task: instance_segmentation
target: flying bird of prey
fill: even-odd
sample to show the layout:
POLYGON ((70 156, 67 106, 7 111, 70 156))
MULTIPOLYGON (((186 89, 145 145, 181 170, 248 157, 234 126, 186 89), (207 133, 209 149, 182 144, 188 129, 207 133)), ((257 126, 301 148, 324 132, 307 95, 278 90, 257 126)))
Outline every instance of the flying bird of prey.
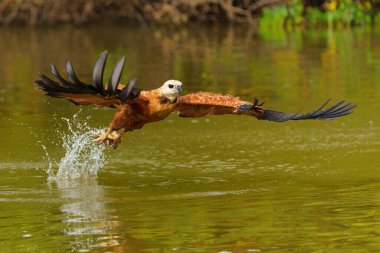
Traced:
POLYGON ((50 96, 60 98, 64 98, 77 105, 94 105, 98 107, 107 107, 119 109, 108 128, 95 137, 94 141, 100 144, 106 142, 116 149, 124 133, 142 128, 145 124, 162 120, 174 111, 178 111, 179 117, 199 117, 228 114, 253 116, 260 120, 265 120, 277 122, 283 122, 291 120, 300 120, 315 119, 322 120, 333 119, 350 114, 356 106, 343 100, 328 108, 324 109, 330 100, 326 101, 321 107, 309 113, 301 115, 297 113, 291 114, 272 110, 264 109, 263 104, 256 99, 252 102, 243 101, 238 97, 230 95, 201 92, 192 93, 182 96, 182 83, 177 80, 169 80, 157 89, 145 91, 135 87, 136 79, 131 80, 125 85, 119 83, 125 61, 124 57, 120 59, 113 70, 107 84, 103 85, 103 77, 107 56, 107 50, 99 57, 94 67, 92 84, 87 84, 78 79, 69 60, 66 65, 69 81, 63 78, 54 65, 51 65, 51 73, 55 76, 56 82, 40 72, 40 79, 36 81, 36 85, 50 96))

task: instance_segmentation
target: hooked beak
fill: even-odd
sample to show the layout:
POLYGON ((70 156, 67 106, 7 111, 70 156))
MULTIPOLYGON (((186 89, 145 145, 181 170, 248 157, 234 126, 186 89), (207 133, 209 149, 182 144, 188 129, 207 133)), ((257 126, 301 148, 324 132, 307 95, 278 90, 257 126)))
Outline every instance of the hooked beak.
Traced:
POLYGON ((182 94, 182 90, 181 86, 177 86, 178 93, 181 95, 182 94))

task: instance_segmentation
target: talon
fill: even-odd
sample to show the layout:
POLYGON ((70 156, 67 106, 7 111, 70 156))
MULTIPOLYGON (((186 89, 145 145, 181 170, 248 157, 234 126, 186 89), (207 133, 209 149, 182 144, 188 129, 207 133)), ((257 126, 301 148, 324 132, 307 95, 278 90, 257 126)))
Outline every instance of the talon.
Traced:
POLYGON ((114 141, 119 137, 119 136, 116 131, 114 131, 110 134, 108 134, 107 139, 107 140, 114 141))
POLYGON ((109 131, 105 132, 107 131, 101 130, 100 134, 94 137, 95 138, 91 141, 98 143, 96 144, 100 144, 106 141, 107 140, 109 140, 109 136, 112 134, 109 134, 109 131))
POLYGON ((121 141, 121 136, 115 131, 110 132, 110 131, 107 130, 107 132, 103 130, 101 130, 100 134, 95 136, 93 140, 92 141, 98 144, 102 144, 103 143, 110 146, 114 149, 116 148, 121 141))

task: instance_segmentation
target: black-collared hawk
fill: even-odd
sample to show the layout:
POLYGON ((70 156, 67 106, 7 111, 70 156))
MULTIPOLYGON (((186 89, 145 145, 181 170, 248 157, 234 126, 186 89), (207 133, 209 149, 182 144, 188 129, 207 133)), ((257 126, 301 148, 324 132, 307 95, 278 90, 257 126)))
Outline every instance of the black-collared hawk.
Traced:
POLYGON ((237 96, 204 92, 197 92, 182 96, 182 82, 175 80, 169 80, 157 89, 145 91, 135 87, 136 79, 131 80, 125 85, 119 84, 124 62, 124 57, 117 63, 110 77, 108 84, 103 85, 103 77, 104 69, 107 58, 106 50, 100 56, 95 65, 93 72, 93 84, 86 84, 79 80, 73 69, 72 65, 69 60, 66 65, 69 80, 64 79, 52 64, 51 71, 57 80, 55 81, 40 73, 40 79, 36 81, 37 86, 52 97, 64 98, 77 105, 94 105, 98 107, 108 107, 119 109, 106 131, 102 131, 93 140, 99 144, 107 143, 116 149, 124 133, 142 128, 145 124, 162 120, 177 110, 180 117, 199 117, 229 114, 253 116, 260 120, 267 120, 277 122, 283 122, 291 120, 299 120, 316 119, 320 120, 333 119, 350 114, 356 106, 343 100, 328 108, 324 109, 329 100, 319 108, 309 113, 301 115, 297 113, 291 114, 272 110, 264 109, 263 104, 254 99, 253 103, 242 100, 237 96))

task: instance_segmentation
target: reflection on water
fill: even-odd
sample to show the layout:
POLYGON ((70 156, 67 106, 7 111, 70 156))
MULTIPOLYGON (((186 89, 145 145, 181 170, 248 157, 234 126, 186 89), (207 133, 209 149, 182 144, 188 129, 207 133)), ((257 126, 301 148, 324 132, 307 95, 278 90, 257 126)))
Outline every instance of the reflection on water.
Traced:
POLYGON ((58 193, 58 197, 65 200, 60 209, 62 213, 64 226, 63 233, 71 238, 70 244, 73 251, 82 251, 89 250, 95 247, 104 247, 115 246, 119 244, 119 236, 114 231, 120 224, 115 215, 115 211, 107 208, 105 202, 106 201, 102 187, 98 185, 97 179, 93 177, 76 179, 58 178, 51 185, 54 189, 56 186, 58 193))
MULTIPOLYGON (((0 28, 0 36, 6 43, 0 43, 0 203, 0 252, 68 252, 72 251, 113 252, 319 252, 376 252, 380 250, 379 181, 380 123, 380 31, 363 29, 336 31, 256 31, 241 27, 193 27, 172 29, 106 26, 93 27, 19 28, 0 28), (48 72, 51 63, 62 69, 67 58, 71 59, 81 79, 90 81, 92 67, 99 53, 105 49, 110 51, 110 67, 124 54, 127 58, 122 81, 136 76, 142 89, 154 88, 167 79, 180 79, 186 92, 202 90, 236 94, 249 101, 255 97, 266 100, 269 108, 292 112, 314 108, 330 97, 336 100, 345 99, 359 105, 354 114, 334 121, 289 122, 282 124, 259 121, 251 118, 230 116, 191 120, 179 118, 175 115, 126 135, 116 152, 97 146, 84 145, 92 130, 105 128, 113 117, 114 110, 85 108, 75 117, 86 126, 72 122, 79 109, 65 101, 46 97, 31 85, 39 71, 48 72), (66 175, 48 181, 46 171, 50 160, 55 172, 66 175), (79 179, 66 178, 84 174, 89 176, 79 179), (75 129, 67 129, 66 118, 75 129)), ((112 70, 106 67, 106 77, 112 70)))

